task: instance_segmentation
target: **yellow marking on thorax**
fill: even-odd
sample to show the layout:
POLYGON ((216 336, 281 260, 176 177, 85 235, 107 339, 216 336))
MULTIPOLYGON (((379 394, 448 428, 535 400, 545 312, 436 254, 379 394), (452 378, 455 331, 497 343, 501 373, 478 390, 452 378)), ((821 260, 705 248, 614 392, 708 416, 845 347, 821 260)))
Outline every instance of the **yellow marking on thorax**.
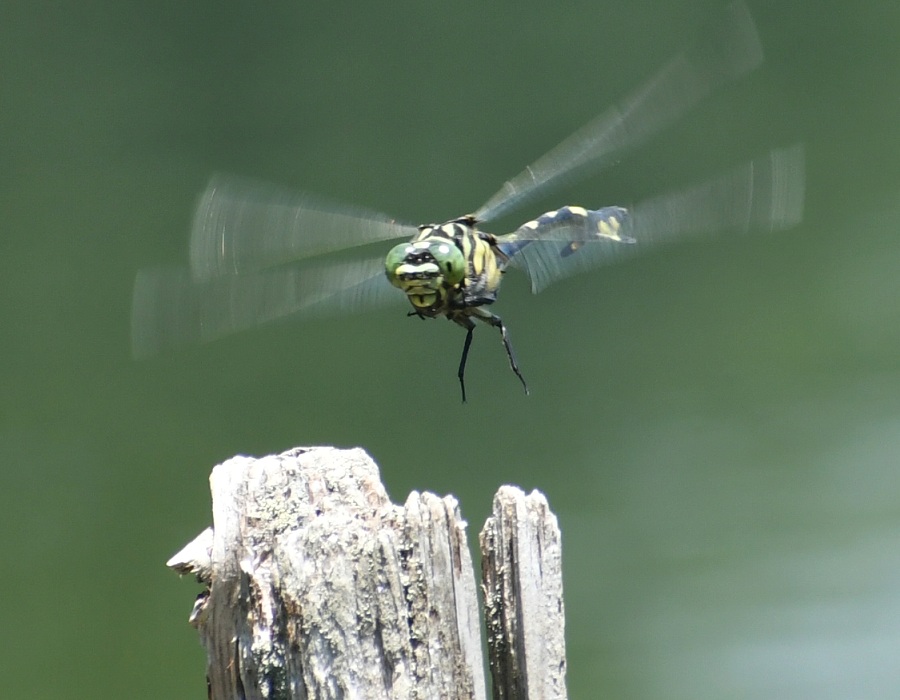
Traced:
POLYGON ((471 255, 466 258, 470 260, 470 271, 473 277, 482 279, 486 291, 492 292, 499 286, 502 274, 498 268, 496 256, 488 242, 474 236, 465 238, 471 240, 471 255))

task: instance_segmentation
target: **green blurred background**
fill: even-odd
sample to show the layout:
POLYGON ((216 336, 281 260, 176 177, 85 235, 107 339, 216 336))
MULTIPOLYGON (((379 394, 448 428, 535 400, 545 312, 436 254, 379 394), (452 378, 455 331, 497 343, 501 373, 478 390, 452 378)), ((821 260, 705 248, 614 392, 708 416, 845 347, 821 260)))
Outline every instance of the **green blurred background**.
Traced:
POLYGON ((497 310, 509 324, 532 395, 524 397, 493 332, 480 329, 468 365, 470 404, 460 405, 455 370, 463 334, 449 323, 413 323, 401 310, 273 326, 141 363, 129 358, 129 309, 134 274, 142 266, 184 262, 193 202, 213 170, 253 176, 374 208, 413 222, 442 220, 474 209, 507 178, 633 87, 669 58, 721 4, 716 0, 475 3, 133 2, 98 0, 76 3, 0 2, 0 280, 0 428, 4 698, 205 698, 204 656, 186 619, 198 587, 165 569, 164 560, 209 524, 208 476, 212 465, 236 453, 267 454, 297 445, 363 445, 377 460, 394 501, 417 489, 457 495, 474 534, 481 527, 497 485, 509 482, 545 491, 563 527, 570 693, 572 698, 883 698, 900 696, 900 382, 900 3, 872 0, 781 3, 748 0, 766 50, 766 64, 613 168, 520 213, 507 227, 560 204, 624 204, 779 145, 805 141, 808 161, 806 217, 801 227, 782 234, 680 246, 567 281, 533 297, 521 275, 508 275, 497 310))

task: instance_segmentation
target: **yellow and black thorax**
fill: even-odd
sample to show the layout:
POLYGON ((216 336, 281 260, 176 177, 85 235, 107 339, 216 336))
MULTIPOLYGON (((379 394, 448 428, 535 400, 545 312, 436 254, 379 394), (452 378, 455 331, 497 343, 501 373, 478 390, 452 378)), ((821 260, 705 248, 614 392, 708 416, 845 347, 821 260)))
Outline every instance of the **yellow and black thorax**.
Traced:
POLYGON ((505 266, 509 259, 498 249, 495 236, 477 230, 473 216, 464 216, 439 225, 433 224, 420 226, 417 234, 407 243, 398 245, 389 252, 385 264, 385 271, 390 283, 404 291, 418 315, 432 317, 444 315, 491 303, 495 300, 505 266))

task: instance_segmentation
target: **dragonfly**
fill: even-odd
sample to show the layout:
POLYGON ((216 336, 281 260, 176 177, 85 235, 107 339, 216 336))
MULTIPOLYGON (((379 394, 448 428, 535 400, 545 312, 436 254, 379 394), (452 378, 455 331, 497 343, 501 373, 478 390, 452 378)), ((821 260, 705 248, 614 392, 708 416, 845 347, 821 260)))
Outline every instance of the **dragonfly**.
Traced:
POLYGON ((206 341, 288 316, 366 311, 405 297, 413 308, 407 315, 424 319, 445 317, 467 331, 457 371, 463 402, 467 401, 465 371, 476 322, 497 328, 511 369, 528 394, 504 321, 492 311, 504 275, 511 267, 524 270, 535 293, 564 278, 681 238, 729 231, 780 230, 797 224, 802 216, 804 180, 802 146, 776 149, 699 183, 645 200, 631 207, 611 206, 594 209, 570 205, 542 214, 503 236, 486 232, 482 226, 565 184, 614 164, 624 151, 643 143, 687 113, 711 93, 754 70, 763 61, 761 44, 750 12, 741 1, 730 3, 694 44, 674 57, 643 85, 512 178, 474 212, 442 223, 413 226, 374 211, 332 203, 312 195, 230 175, 215 175, 197 204, 191 231, 189 266, 141 269, 136 277, 132 307, 132 338, 135 357, 146 357, 174 345, 206 341), (402 238, 387 254, 346 260, 339 252, 402 238))

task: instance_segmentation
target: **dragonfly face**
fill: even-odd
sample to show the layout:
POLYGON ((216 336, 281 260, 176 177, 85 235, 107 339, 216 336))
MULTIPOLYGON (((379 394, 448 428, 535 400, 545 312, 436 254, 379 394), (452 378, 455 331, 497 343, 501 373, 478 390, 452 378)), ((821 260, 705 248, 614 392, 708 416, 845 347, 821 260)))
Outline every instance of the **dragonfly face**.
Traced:
POLYGON ((650 81, 557 146, 512 179, 474 213, 439 225, 407 226, 379 213, 322 203, 307 195, 227 176, 214 177, 197 206, 190 241, 190 269, 141 270, 136 278, 132 314, 132 339, 135 356, 148 356, 168 346, 211 339, 289 315, 317 312, 327 314, 366 310, 395 301, 401 289, 419 318, 445 317, 467 330, 458 375, 465 402, 464 370, 476 320, 498 328, 512 369, 528 391, 515 360, 505 324, 486 308, 495 302, 504 271, 517 266, 529 276, 534 293, 563 278, 682 237, 757 229, 779 230, 796 224, 802 217, 804 178, 801 148, 777 149, 702 183, 643 201, 627 209, 616 206, 593 209, 571 206, 548 212, 505 235, 496 236, 477 229, 574 178, 612 164, 624 151, 643 142, 680 118, 712 91, 748 73, 762 62, 762 52, 751 16, 740 0, 734 1, 699 42, 670 61, 650 81), (382 241, 404 240, 383 257, 328 263, 328 255, 382 241))
MULTIPOLYGON (((388 253, 385 263, 385 272, 389 281, 404 292, 418 315, 433 317, 445 314, 459 295, 467 277, 467 266, 465 257, 454 236, 440 229, 439 235, 432 235, 433 227, 422 227, 423 237, 417 237, 408 243, 396 246, 388 253)), ((447 229, 452 232, 452 225, 447 225, 447 229)))

